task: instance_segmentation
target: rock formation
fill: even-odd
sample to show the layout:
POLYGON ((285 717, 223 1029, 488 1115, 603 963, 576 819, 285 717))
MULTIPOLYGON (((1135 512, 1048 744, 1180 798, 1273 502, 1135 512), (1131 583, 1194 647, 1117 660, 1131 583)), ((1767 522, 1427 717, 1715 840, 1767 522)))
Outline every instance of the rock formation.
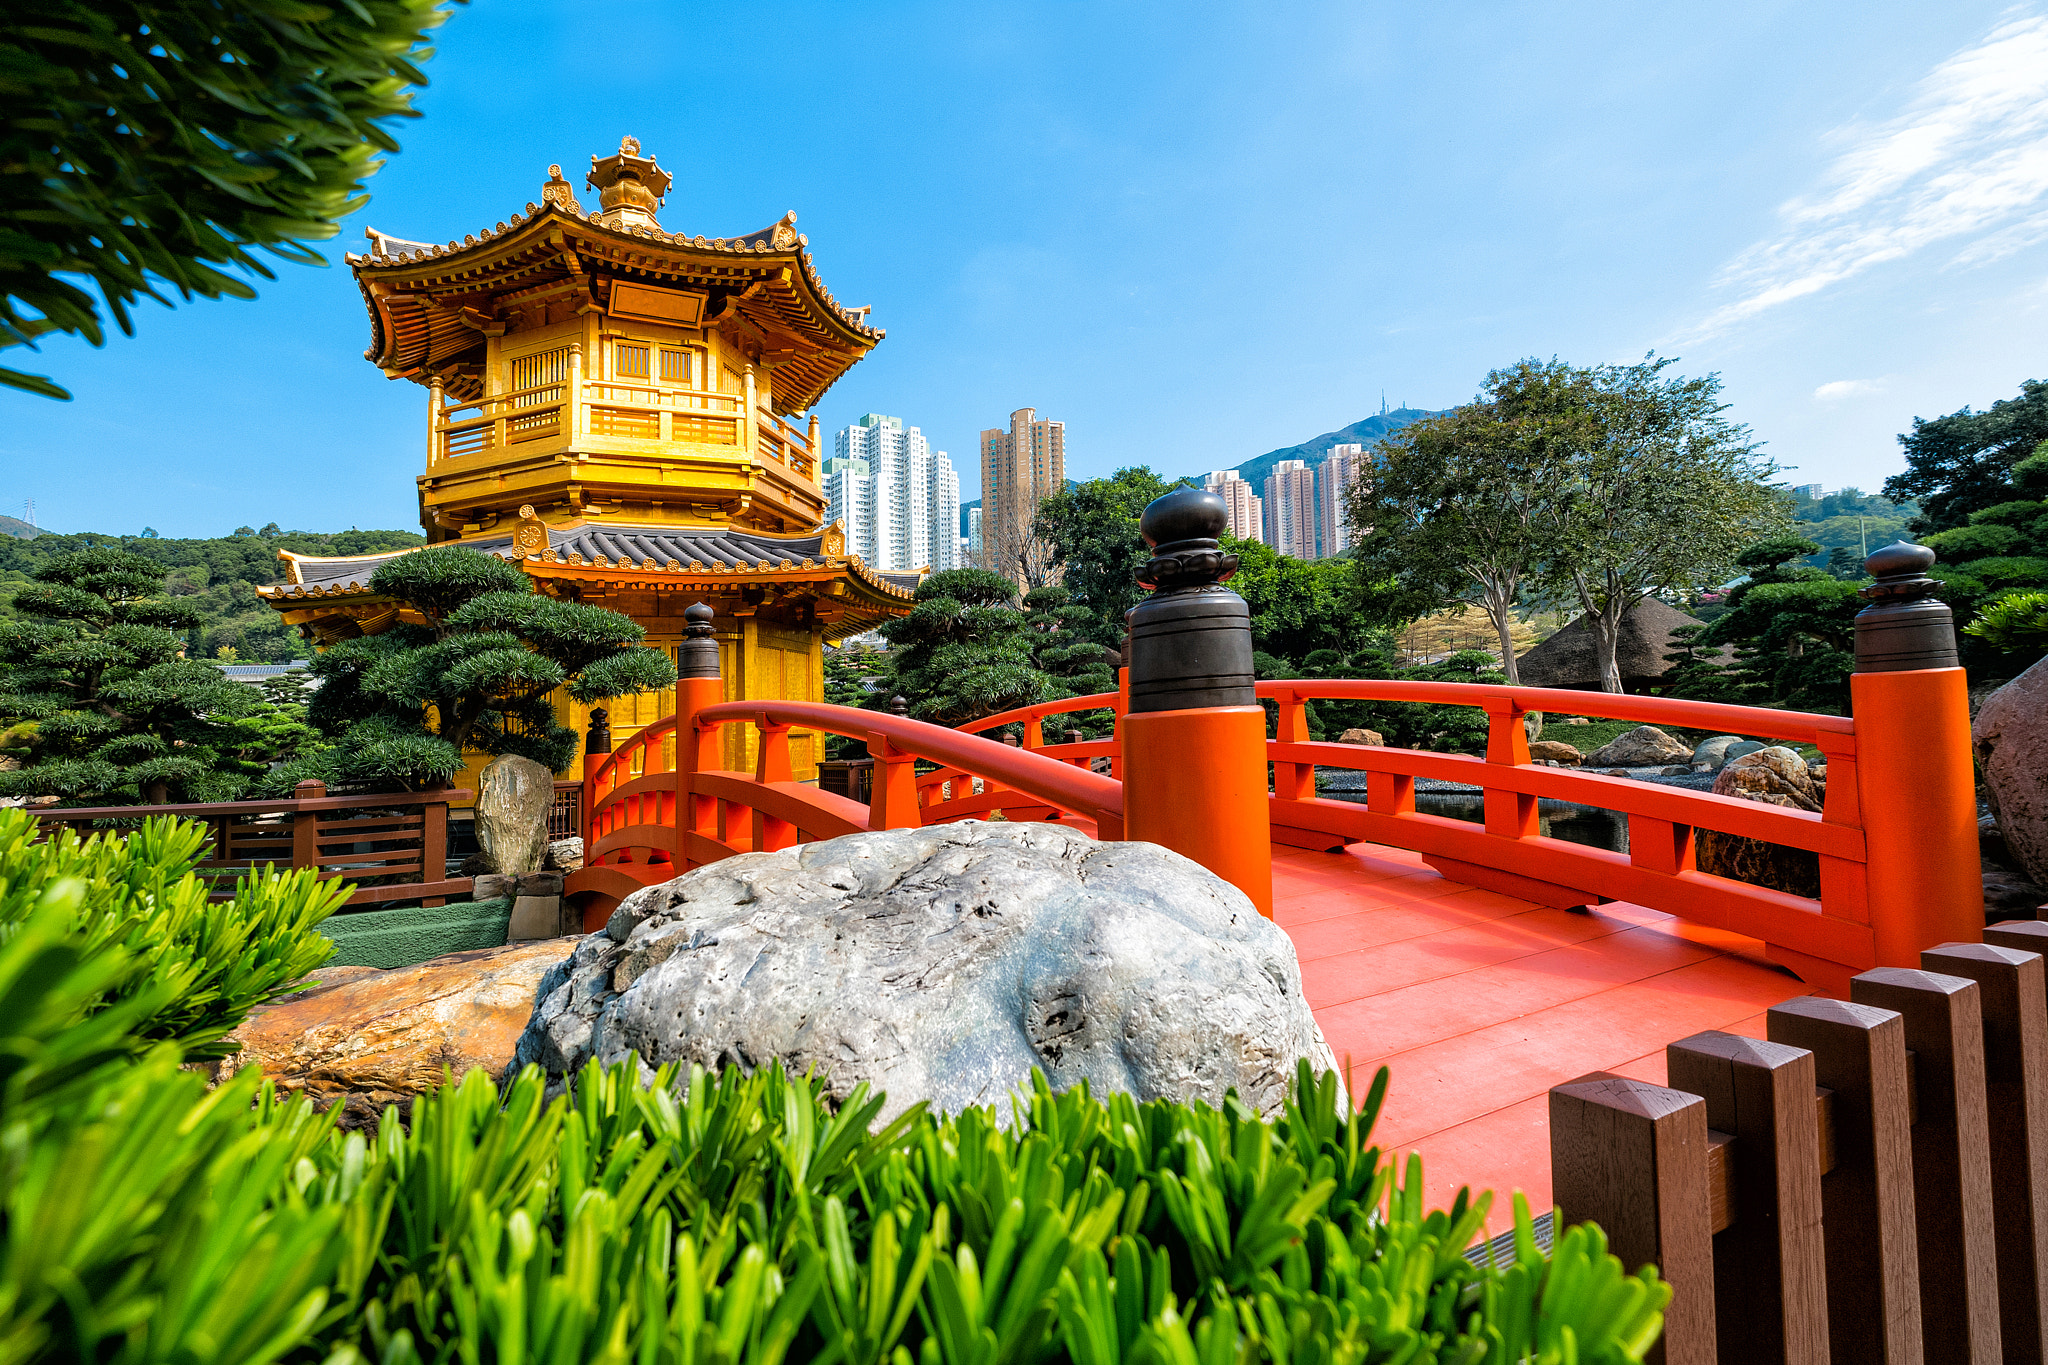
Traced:
POLYGON ((1345 729, 1337 741, 1341 743, 1377 747, 1385 745, 1384 737, 1378 732, 1360 727, 1345 729))
POLYGON ((1690 747, 1655 726, 1643 725, 1625 732, 1585 757, 1585 764, 1590 767, 1644 767, 1663 766, 1688 760, 1692 752, 1690 747))
POLYGON ((1003 1102, 1038 1067, 1061 1089, 1085 1078, 1096 1091, 1220 1102, 1228 1089, 1262 1110, 1278 1106, 1300 1057, 1322 1070, 1336 1063, 1302 995, 1293 945, 1241 892, 1181 855, 1144 843, 1098 843, 1057 824, 967 822, 856 835, 724 860, 628 897, 549 977, 516 1056, 561 1076, 595 1057, 609 1064, 637 1051, 643 1064, 761 1065, 777 1057, 794 1073, 816 1067, 839 1097, 864 1081, 888 1093, 890 1115, 922 1099, 945 1111, 1003 1102))
POLYGON ((2048 658, 2043 659, 1985 699, 1972 724, 1972 741, 1983 775, 1985 790, 2007 850, 2032 883, 2048 886, 2048 658))
MULTIPOLYGON (((1698 870, 1797 895, 1818 898, 1820 891, 1818 854, 1712 830, 1700 829, 1695 839, 1698 870)), ((1714 781, 1713 793, 1809 811, 1820 811, 1824 794, 1799 755, 1786 747, 1765 747, 1728 761, 1714 781)))
POLYGON ((1576 746, 1560 741, 1539 741, 1529 744, 1529 751, 1532 759, 1537 761, 1548 760, 1563 766, 1578 767, 1584 762, 1585 756, 1576 746))
POLYGON ((499 755, 479 773, 474 826, 487 872, 516 876, 540 870, 546 849, 548 813, 553 800, 554 774, 534 760, 514 755, 499 755))
POLYGON ((412 967, 389 970, 347 967, 313 973, 311 986, 253 1012, 237 1033, 244 1046, 227 1070, 258 1067, 284 1091, 303 1091, 325 1104, 344 1100, 353 1118, 371 1118, 387 1104, 406 1104, 416 1095, 441 1084, 445 1068, 458 1076, 478 1066, 501 1079, 530 1016, 543 978, 575 946, 576 939, 555 940, 449 954, 412 967))

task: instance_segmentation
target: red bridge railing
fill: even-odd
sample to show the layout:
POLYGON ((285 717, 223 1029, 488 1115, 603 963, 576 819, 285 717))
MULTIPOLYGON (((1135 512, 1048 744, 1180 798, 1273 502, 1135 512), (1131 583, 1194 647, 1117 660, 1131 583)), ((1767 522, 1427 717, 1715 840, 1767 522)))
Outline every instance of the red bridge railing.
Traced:
MULTIPOLYGON (((1356 680, 1260 682, 1256 692, 1278 706, 1277 736, 1266 745, 1272 773, 1269 828, 1258 834, 1276 843, 1321 849, 1366 841, 1416 851, 1447 877, 1557 907, 1620 899, 1760 939, 1771 956, 1818 986, 1836 988, 1879 961, 1871 904, 1855 719, 1651 697, 1471 684, 1356 680), (1531 762, 1524 720, 1535 709, 1813 744, 1829 763, 1825 809, 1816 813, 1531 762), (1490 734, 1485 757, 1311 741, 1305 704, 1314 698, 1468 705, 1487 712, 1490 734), (1695 860, 1695 831, 1705 829, 1813 852, 1820 862, 1821 896, 1801 897, 1702 872, 1695 860), (1628 818, 1628 853, 1543 837, 1536 815, 1540 798, 1618 811, 1628 818), (1418 777, 1469 785, 1483 792, 1484 824, 1419 812, 1414 797, 1418 777), (1368 773, 1365 804, 1316 796, 1313 777, 1318 766, 1368 773)), ((717 702, 692 712, 678 747, 675 716, 648 726, 594 767, 583 798, 589 815, 587 865, 570 890, 592 894, 604 910, 635 888, 730 855, 864 830, 920 826, 1001 813, 1010 820, 1063 820, 1102 838, 1119 838, 1123 819, 1121 782, 1087 768, 1091 758, 1127 762, 1117 738, 1046 744, 1045 721, 1067 713, 1120 709, 1116 693, 1022 707, 954 730, 884 713, 804 702, 717 702), (862 804, 791 780, 787 738, 793 725, 865 740, 876 760, 873 804, 862 804), (759 761, 752 775, 717 768, 718 731, 733 723, 757 728, 759 761), (974 733, 1022 725, 1021 748, 974 733)), ((1178 755, 1191 787, 1202 779, 1200 755, 1178 755)))

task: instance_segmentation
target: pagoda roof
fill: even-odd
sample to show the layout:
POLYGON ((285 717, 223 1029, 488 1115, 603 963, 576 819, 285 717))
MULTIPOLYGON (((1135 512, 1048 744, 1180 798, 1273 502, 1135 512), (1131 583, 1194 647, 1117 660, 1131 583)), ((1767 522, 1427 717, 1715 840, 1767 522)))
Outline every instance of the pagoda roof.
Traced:
POLYGON ((486 329, 503 330, 499 307, 567 288, 603 305, 614 281, 690 290, 705 295, 704 326, 735 329, 775 368, 774 411, 804 411, 886 334, 866 322, 866 310, 842 307, 820 281, 805 236, 794 231, 794 211, 761 230, 711 239, 642 226, 608 225, 551 189, 549 200, 457 241, 438 246, 368 229, 369 252, 347 255, 370 312, 373 340, 364 355, 391 376, 423 383, 438 373, 451 396, 466 402, 481 396, 486 329))
MULTIPOLYGON (((886 598, 909 602, 923 574, 874 570, 858 558, 824 553, 825 534, 779 536, 717 528, 584 524, 566 527, 549 526, 547 549, 521 556, 509 535, 446 542, 516 562, 523 559, 534 566, 621 570, 637 574, 708 573, 772 574, 781 571, 839 570, 886 598)), ((423 547, 358 556, 317 558, 281 550, 289 581, 257 591, 272 604, 371 594, 370 579, 380 565, 423 547)))

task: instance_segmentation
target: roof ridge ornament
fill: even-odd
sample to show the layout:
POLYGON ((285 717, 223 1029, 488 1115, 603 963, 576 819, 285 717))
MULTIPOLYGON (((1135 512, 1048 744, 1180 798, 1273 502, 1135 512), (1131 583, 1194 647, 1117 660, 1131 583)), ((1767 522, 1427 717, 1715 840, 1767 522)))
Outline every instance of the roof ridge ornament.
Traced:
POLYGON ((581 214, 582 210, 573 189, 564 177, 560 164, 550 164, 549 169, 549 178, 542 188, 542 199, 544 203, 574 214, 581 214))
POLYGON ((658 228, 654 210, 664 201, 673 178, 657 165, 654 156, 641 157, 639 141, 630 134, 622 139, 618 153, 601 159, 594 155, 586 184, 600 192, 600 210, 595 219, 600 225, 615 228, 658 228))

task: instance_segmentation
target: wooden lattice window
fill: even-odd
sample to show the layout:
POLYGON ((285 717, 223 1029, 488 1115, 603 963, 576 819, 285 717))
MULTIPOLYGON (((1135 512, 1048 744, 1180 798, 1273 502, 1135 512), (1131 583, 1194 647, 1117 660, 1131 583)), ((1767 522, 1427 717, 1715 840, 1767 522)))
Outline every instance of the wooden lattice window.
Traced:
POLYGON ((514 400, 515 406, 530 406, 561 401, 559 387, 550 392, 543 386, 559 386, 566 381, 569 348, 564 347, 517 358, 511 364, 511 387, 515 392, 540 389, 538 393, 528 393, 514 400))
POLYGON ((647 344, 619 342, 615 346, 615 376, 622 379, 649 379, 650 348, 647 344))
POLYGON ((693 367, 691 352, 685 349, 662 348, 659 352, 659 377, 662 382, 690 387, 693 367))

